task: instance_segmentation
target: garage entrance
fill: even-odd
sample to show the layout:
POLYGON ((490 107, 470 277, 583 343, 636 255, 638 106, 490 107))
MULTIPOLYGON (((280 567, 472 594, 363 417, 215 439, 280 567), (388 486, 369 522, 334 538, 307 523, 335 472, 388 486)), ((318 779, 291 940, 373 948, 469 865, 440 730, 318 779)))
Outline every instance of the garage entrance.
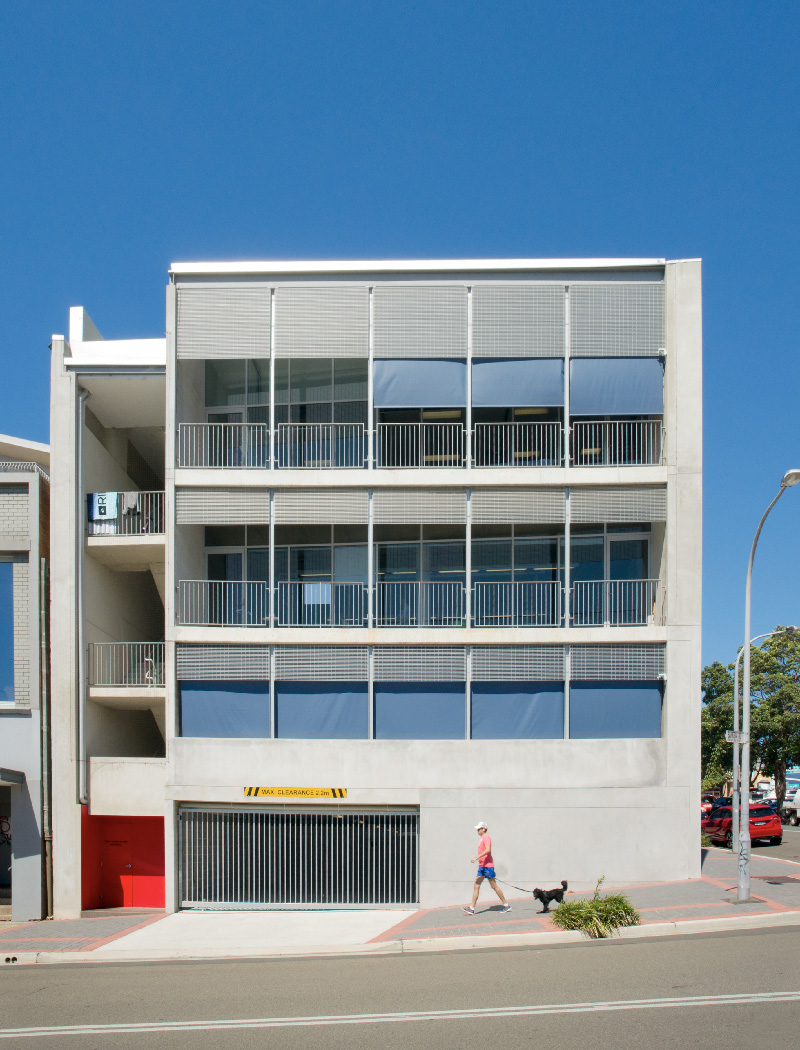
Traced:
POLYGON ((179 813, 179 829, 181 906, 185 908, 271 908, 292 907, 319 908, 417 905, 418 899, 418 862, 419 810, 304 808, 246 809, 182 807, 179 813))

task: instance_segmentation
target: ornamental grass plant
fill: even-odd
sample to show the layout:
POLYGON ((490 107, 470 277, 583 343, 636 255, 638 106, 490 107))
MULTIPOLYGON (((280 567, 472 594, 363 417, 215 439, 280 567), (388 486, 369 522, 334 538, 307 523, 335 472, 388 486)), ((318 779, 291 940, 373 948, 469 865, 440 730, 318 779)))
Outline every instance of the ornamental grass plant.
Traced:
POLYGON ((593 938, 610 938, 618 928, 640 925, 641 918, 625 895, 621 894, 610 894, 603 897, 599 896, 600 887, 605 877, 598 879, 593 898, 588 900, 564 901, 553 911, 552 920, 555 925, 565 930, 578 930, 593 938))

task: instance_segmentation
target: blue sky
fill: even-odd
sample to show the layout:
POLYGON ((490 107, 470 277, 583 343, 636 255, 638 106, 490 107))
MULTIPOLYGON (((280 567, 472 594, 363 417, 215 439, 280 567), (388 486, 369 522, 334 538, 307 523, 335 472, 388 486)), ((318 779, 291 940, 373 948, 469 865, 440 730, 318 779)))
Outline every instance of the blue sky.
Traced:
MULTIPOLYGON (((0 395, 0 431, 47 441, 49 335, 66 330, 69 305, 83 304, 109 339, 162 334, 167 265, 179 259, 508 256, 700 256, 704 259, 705 457, 704 661, 733 659, 743 631, 744 574, 754 527, 788 467, 800 466, 798 442, 798 81, 796 69, 800 28, 796 2, 613 3, 368 2, 174 0, 170 3, 28 2, 5 6, 0 51, 0 228, 3 246, 0 346, 6 381, 0 395)), ((796 538, 800 516, 800 486, 781 499, 762 535, 754 583, 753 634, 800 619, 796 538)))

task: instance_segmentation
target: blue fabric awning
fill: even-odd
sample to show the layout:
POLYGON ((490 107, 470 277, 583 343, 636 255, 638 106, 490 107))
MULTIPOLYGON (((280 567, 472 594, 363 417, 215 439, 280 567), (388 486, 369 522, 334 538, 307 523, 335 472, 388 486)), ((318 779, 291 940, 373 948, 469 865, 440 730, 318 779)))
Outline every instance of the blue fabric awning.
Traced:
POLYGON ((564 361, 557 358, 526 358, 522 359, 490 359, 472 361, 472 405, 478 407, 539 407, 564 406, 564 361))
POLYGON ((455 407, 462 408, 466 406, 466 362, 459 360, 378 359, 374 362, 373 379, 373 396, 375 406, 381 408, 455 407))
POLYGON ((570 412, 571 416, 660 415, 663 411, 663 366, 661 360, 655 357, 595 358, 574 358, 570 364, 570 412))
POLYGON ((656 681, 592 682, 579 681, 570 683, 570 739, 659 738, 662 734, 662 695, 660 683, 656 681))
POLYGON ((301 739, 367 739, 369 731, 368 691, 366 682, 341 682, 325 683, 294 681, 279 681, 275 683, 276 705, 276 718, 275 735, 280 738, 301 739))

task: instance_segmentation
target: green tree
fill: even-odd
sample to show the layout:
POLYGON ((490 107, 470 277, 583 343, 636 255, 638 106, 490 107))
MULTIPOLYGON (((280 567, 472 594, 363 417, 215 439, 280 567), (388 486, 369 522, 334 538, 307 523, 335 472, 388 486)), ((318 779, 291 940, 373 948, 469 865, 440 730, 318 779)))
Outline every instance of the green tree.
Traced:
MULTIPOLYGON (((777 626, 776 631, 787 632, 773 635, 751 651, 751 788, 759 774, 773 777, 779 806, 785 801, 785 769, 800 757, 800 635, 777 626)), ((715 662, 702 670, 703 705, 701 716, 701 758, 704 790, 720 786, 732 775, 732 746, 725 742, 725 731, 733 726, 733 664, 725 665, 715 662)))

